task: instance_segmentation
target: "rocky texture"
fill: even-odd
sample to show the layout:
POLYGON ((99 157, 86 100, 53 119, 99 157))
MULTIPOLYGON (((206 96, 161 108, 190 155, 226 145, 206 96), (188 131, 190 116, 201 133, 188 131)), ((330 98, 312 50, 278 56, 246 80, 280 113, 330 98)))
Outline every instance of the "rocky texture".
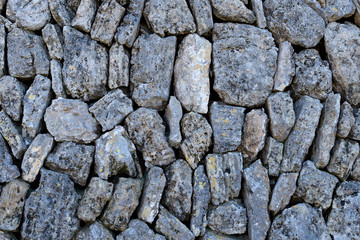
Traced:
POLYGON ((53 59, 50 63, 50 69, 52 81, 52 89, 55 94, 56 98, 61 97, 66 98, 66 95, 63 83, 62 68, 62 64, 57 60, 53 59))
POLYGON ((327 0, 318 2, 313 0, 305 0, 304 2, 306 3, 320 15, 326 22, 330 22, 340 20, 338 19, 349 17, 353 14, 355 10, 355 6, 352 0, 347 0, 336 1, 332 0, 327 0))
POLYGON ((0 230, 0 237, 5 240, 17 240, 17 239, 12 233, 6 232, 0 230))
POLYGON ((357 181, 360 181, 360 157, 358 154, 358 156, 354 163, 351 173, 351 178, 357 181))
POLYGON ((212 10, 210 0, 189 0, 188 2, 192 11, 195 20, 197 33, 200 35, 208 35, 213 27, 213 25, 212 10))
POLYGON ((295 63, 293 57, 294 50, 290 42, 286 41, 284 41, 279 44, 279 49, 277 61, 277 67, 276 72, 274 78, 274 86, 273 90, 278 91, 284 91, 292 82, 293 76, 295 76, 295 63))
POLYGON ((264 165, 268 170, 269 177, 270 176, 276 177, 279 175, 280 171, 283 154, 283 143, 277 141, 273 138, 272 137, 268 137, 264 148, 261 154, 261 158, 264 165))
POLYGON ((176 97, 172 96, 171 96, 168 104, 165 110, 164 118, 166 123, 167 123, 168 129, 168 141, 171 147, 179 148, 182 138, 180 128, 180 122, 183 115, 181 104, 177 99, 176 97))
POLYGON ((110 240, 114 240, 114 238, 110 230, 107 229, 104 225, 99 222, 95 222, 95 223, 85 227, 78 232, 77 233, 75 238, 73 239, 76 240, 95 240, 99 239, 110 240))
MULTIPOLYGON (((0 74, 1 78, 5 73, 6 69, 5 63, 6 59, 5 60, 6 46, 6 42, 5 44, 6 38, 6 33, 5 29, 6 27, 4 23, 0 23, 0 74)), ((6 18, 3 19, 7 20, 6 18)))
POLYGON ((225 240, 249 240, 248 236, 246 235, 237 235, 233 236, 231 235, 227 235, 221 234, 208 228, 205 233, 200 239, 203 240, 220 240, 218 239, 225 240))
POLYGON ((62 35, 61 30, 57 25, 49 24, 48 24, 43 28, 42 32, 42 36, 45 43, 49 52, 49 55, 51 59, 56 59, 60 60, 63 59, 63 39, 62 35))
POLYGON ((266 26, 266 21, 264 13, 263 4, 262 0, 253 0, 251 1, 252 5, 252 8, 255 14, 256 18, 256 23, 259 28, 265 28, 266 26))
POLYGON ((223 160, 222 155, 218 154, 208 154, 205 159, 206 163, 206 168, 207 174, 209 178, 210 187, 211 195, 211 200, 212 204, 217 205, 221 204, 227 200, 226 195, 225 182, 223 169, 222 164, 223 166, 223 160))
POLYGON ((211 0, 211 3, 213 8, 213 12, 216 17, 226 21, 242 22, 251 24, 252 23, 256 20, 255 14, 245 6, 244 2, 241 0, 211 0))
MULTIPOLYGON (((71 24, 71 22, 75 15, 74 8, 73 4, 74 0, 53 0, 48 0, 49 6, 49 8, 54 19, 60 27, 63 27, 71 24)), ((76 1, 80 2, 79 0, 75 0, 76 1)))
POLYGON ((129 83, 129 59, 130 57, 128 51, 121 45, 117 43, 114 43, 111 47, 109 51, 109 72, 108 85, 110 89, 112 89, 120 87, 128 87, 129 83))
POLYGON ((150 229, 148 225, 140 220, 135 219, 130 221, 129 226, 126 230, 119 234, 116 238, 116 240, 136 240, 140 239, 157 240, 163 240, 167 239, 164 236, 157 234, 151 229, 150 229))
POLYGON ((20 173, 18 168, 13 162, 12 157, 9 152, 9 150, 2 135, 0 133, 0 183, 9 182, 16 178, 20 176, 20 173))
MULTIPOLYGON (((360 108, 355 108, 353 111, 353 115, 352 117, 354 118, 354 122, 351 128, 350 132, 348 136, 351 139, 356 140, 360 140, 360 108)), ((351 120, 351 115, 350 117, 350 122, 351 120)))
POLYGON ((59 98, 54 100, 53 99, 51 106, 47 108, 44 119, 48 130, 52 136, 54 136, 55 140, 60 142, 67 141, 72 141, 80 143, 89 143, 95 140, 98 136, 97 132, 99 128, 95 119, 89 113, 87 104, 79 100, 67 99, 59 98))
POLYGON ((72 19, 71 26, 75 28, 88 33, 91 29, 91 27, 95 18, 95 15, 98 8, 98 4, 96 0, 82 0, 79 5, 77 9, 75 17, 72 19))
POLYGON ((355 118, 353 114, 353 109, 349 103, 345 101, 342 105, 341 103, 340 112, 340 113, 338 121, 336 137, 345 138, 349 135, 351 129, 355 122, 355 118))
POLYGON ((214 83, 213 89, 218 93, 220 97, 225 103, 247 107, 255 107, 263 104, 272 91, 273 85, 273 79, 276 69, 277 50, 271 34, 269 31, 248 25, 242 24, 224 23, 214 24, 213 37, 213 59, 214 83), (233 66, 237 66, 235 69, 233 66))

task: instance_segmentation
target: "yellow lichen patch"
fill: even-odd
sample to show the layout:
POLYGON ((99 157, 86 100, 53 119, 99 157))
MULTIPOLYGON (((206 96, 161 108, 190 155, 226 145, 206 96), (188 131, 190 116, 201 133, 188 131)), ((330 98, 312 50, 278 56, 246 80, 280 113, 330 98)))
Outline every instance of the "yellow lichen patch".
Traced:
POLYGON ((143 209, 142 213, 140 214, 144 217, 145 215, 146 218, 150 217, 150 216, 152 212, 152 211, 149 207, 145 206, 143 209))
POLYGON ((61 184, 59 183, 57 183, 57 186, 61 186, 61 184))
POLYGON ((226 133, 222 133, 222 137, 223 135, 224 137, 228 135, 226 133))
POLYGON ((30 101, 31 99, 32 101, 35 97, 35 95, 31 94, 29 96, 30 101))
POLYGON ((211 185, 216 188, 214 189, 217 191, 219 191, 219 186, 218 186, 216 178, 212 177, 210 179, 213 184, 211 185))
POLYGON ((103 172, 104 170, 101 168, 99 171, 99 172, 103 172))
POLYGON ((75 70, 75 66, 71 65, 70 64, 69 68, 71 71, 75 70))
POLYGON ((206 182, 199 182, 199 186, 202 190, 206 185, 206 182))
POLYGON ((297 206, 296 205, 293 206, 296 210, 297 206))
POLYGON ((224 122, 226 124, 228 124, 230 122, 229 119, 225 119, 224 122))
POLYGON ((231 109, 230 112, 233 116, 237 111, 237 109, 231 109))

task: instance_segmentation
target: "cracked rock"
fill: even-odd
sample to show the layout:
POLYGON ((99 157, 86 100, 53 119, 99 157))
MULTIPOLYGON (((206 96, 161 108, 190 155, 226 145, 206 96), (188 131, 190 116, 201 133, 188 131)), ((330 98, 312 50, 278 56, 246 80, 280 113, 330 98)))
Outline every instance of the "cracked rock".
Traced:
POLYGON ((61 97, 66 98, 66 95, 65 90, 63 84, 62 68, 62 64, 57 60, 53 59, 50 63, 50 69, 51 75, 52 89, 55 94, 56 98, 57 98, 61 97))
POLYGON ((171 147, 179 148, 180 142, 181 144, 182 137, 180 129, 180 122, 183 115, 181 104, 177 99, 175 96, 171 96, 164 115, 165 121, 167 124, 169 130, 168 137, 168 141, 171 147))
POLYGON ((129 226, 128 228, 117 236, 116 240, 136 240, 140 239, 155 240, 163 240, 167 239, 163 236, 155 233, 154 232, 146 223, 137 219, 135 219, 130 221, 129 226))
POLYGON ((283 154, 283 147, 284 147, 283 143, 279 142, 273 138, 272 137, 268 137, 264 148, 261 154, 261 158, 264 165, 268 170, 269 177, 270 176, 276 177, 279 176, 281 165, 283 154))
POLYGON ((20 173, 18 168, 13 162, 12 156, 10 155, 9 150, 2 135, 0 133, 0 183, 4 183, 9 182, 16 178, 20 176, 20 173))
POLYGON ((81 229, 76 235, 77 236, 73 239, 76 240, 96 240, 100 239, 105 240, 114 240, 114 238, 111 231, 106 228, 102 223, 98 222, 94 222, 94 223, 81 229))
MULTIPOLYGON (((72 9, 71 2, 74 2, 74 0, 53 0, 48 0, 49 4, 49 8, 54 19, 61 28, 65 26, 66 26, 70 25, 73 18, 74 18, 75 14, 74 10, 72 9)), ((80 0, 75 0, 76 1, 80 2, 80 0)))
POLYGON ((337 132, 336 137, 344 138, 348 137, 349 134, 352 127, 355 123, 355 118, 353 114, 353 109, 349 103, 345 101, 342 105, 341 103, 340 112, 337 128, 337 132))
POLYGON ((109 51, 109 75, 108 84, 110 89, 114 89, 120 87, 128 87, 129 83, 129 61, 130 56, 127 50, 121 45, 117 43, 114 43, 111 47, 109 51))
POLYGON ((77 9, 75 17, 72 19, 71 26, 84 32, 89 33, 91 29, 91 27, 95 18, 95 15, 98 8, 98 4, 96 0, 82 0, 79 5, 77 9))
POLYGON ((255 14, 245 6, 244 2, 241 0, 211 0, 214 15, 222 20, 227 21, 240 22, 252 24, 256 19, 255 14))
MULTIPOLYGON (((356 108, 351 112, 353 113, 352 117, 354 120, 353 124, 352 124, 350 132, 348 136, 351 139, 360 141, 360 108, 356 108)), ((350 122, 351 120, 351 115, 350 117, 350 122)), ((351 114, 350 112, 349 115, 351 114)))
POLYGON ((48 23, 42 30, 42 34, 43 40, 47 46, 48 52, 49 50, 49 55, 51 59, 56 59, 60 60, 63 59, 63 39, 62 35, 61 30, 57 25, 55 25, 48 23))
POLYGON ((279 51, 277 61, 277 69, 274 78, 274 86, 273 90, 278 91, 284 91, 292 82, 292 80, 295 75, 295 63, 293 57, 294 50, 290 42, 286 41, 284 41, 279 44, 279 51))
POLYGON ((192 11, 195 20, 197 32, 200 35, 208 35, 213 27, 213 23, 212 10, 210 0, 189 0, 188 2, 192 11))

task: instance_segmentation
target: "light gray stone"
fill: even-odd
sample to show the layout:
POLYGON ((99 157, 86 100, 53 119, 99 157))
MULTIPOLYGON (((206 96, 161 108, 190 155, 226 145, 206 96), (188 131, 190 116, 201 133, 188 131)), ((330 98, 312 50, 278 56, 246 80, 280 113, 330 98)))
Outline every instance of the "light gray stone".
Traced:
POLYGON ((42 33, 43 41, 44 41, 46 45, 51 59, 56 59, 60 60, 63 59, 63 39, 62 35, 61 30, 57 25, 54 25, 49 23, 42 29, 42 33))
POLYGON ((277 61, 277 69, 274 78, 274 86, 273 90, 278 91, 284 91, 292 82, 293 76, 295 76, 295 63, 293 57, 294 50, 290 42, 286 41, 282 41, 284 42, 279 43, 279 51, 277 61))
POLYGON ((353 109, 349 103, 345 101, 342 105, 341 103, 340 112, 337 128, 337 132, 336 137, 344 138, 348 137, 349 134, 351 129, 355 123, 355 118, 353 114, 353 109))
POLYGON ((266 21, 264 13, 263 4, 262 0, 251 0, 252 6, 252 8, 254 12, 255 13, 257 26, 260 28, 265 28, 266 26, 266 21))
POLYGON ((154 231, 145 223, 137 219, 135 219, 130 221, 129 226, 128 228, 117 236, 116 240, 136 240, 140 239, 155 240, 163 240, 167 239, 164 236, 154 233, 154 231))
MULTIPOLYGON (((72 8, 72 6, 71 2, 74 2, 74 0, 53 0, 48 0, 49 6, 49 8, 54 19, 60 27, 62 27, 70 25, 72 20, 75 16, 75 12, 72 8)), ((76 1, 80 2, 80 0, 75 0, 76 1)))
POLYGON ((62 65, 58 60, 54 59, 50 61, 50 69, 51 75, 52 89, 55 94, 56 98, 61 97, 66 98, 66 95, 63 83, 62 69, 62 65))
POLYGON ((226 201, 227 201, 226 194, 226 190, 225 179, 223 169, 223 158, 221 154, 208 154, 205 159, 207 176, 209 177, 209 181, 211 194, 211 203, 215 205, 218 205, 226 201))
MULTIPOLYGON (((351 127, 350 133, 349 133, 348 137, 351 139, 359 141, 360 139, 360 108, 354 108, 352 114, 353 112, 353 117, 354 121, 351 127)), ((349 115, 351 114, 350 112, 349 115)))
POLYGON ((213 23, 212 10, 210 0, 189 0, 188 2, 192 11, 195 20, 197 33, 200 35, 208 35, 212 29, 213 27, 213 23))
POLYGON ((214 15, 218 18, 225 21, 242 22, 251 24, 252 23, 256 20, 255 14, 245 6, 244 2, 241 1, 243 0, 211 0, 214 15))
POLYGON ((249 240, 248 235, 237 235, 233 236, 229 235, 225 235, 212 230, 208 228, 207 228, 204 236, 199 239, 202 240, 249 240))
POLYGON ((117 43, 113 43, 109 51, 109 74, 108 85, 110 89, 112 89, 120 87, 128 87, 129 83, 129 62, 130 56, 127 50, 121 45, 117 43))
POLYGON ((18 168, 13 162, 12 156, 10 155, 9 150, 2 135, 0 133, 0 183, 4 183, 9 182, 16 178, 20 176, 20 173, 18 168))
POLYGON ((273 138, 272 137, 268 137, 266 141, 265 147, 261 153, 261 157, 260 157, 264 165, 268 170, 269 176, 271 176, 275 177, 279 176, 281 165, 283 154, 283 147, 284 147, 283 143, 279 142, 273 138))
POLYGON ((180 128, 180 122, 183 115, 181 104, 177 99, 175 96, 171 96, 168 104, 165 110, 164 118, 169 130, 168 137, 168 141, 171 147, 179 148, 182 138, 180 128))
POLYGON ((88 226, 86 226, 79 231, 74 238, 74 240, 96 240, 100 239, 105 240, 114 240, 114 238, 112 234, 102 223, 98 222, 94 222, 94 223, 88 226))
MULTIPOLYGON (((6 47, 5 43, 6 39, 6 30, 5 32, 6 25, 0 22, 0 77, 2 77, 5 73, 6 69, 5 64, 5 57, 6 47)), ((1 11, 1 7, 0 5, 0 9, 1 11)))
POLYGON ((360 181, 360 156, 358 155, 355 161, 350 175, 352 179, 357 180, 355 181, 360 181))
POLYGON ((304 2, 306 3, 320 15, 327 22, 331 22, 336 21, 342 18, 345 18, 349 17, 353 14, 355 10, 355 6, 352 0, 323 0, 319 2, 315 0, 305 0, 304 2))
POLYGON ((243 160, 241 152, 230 152, 223 155, 223 168, 226 190, 226 198, 237 198, 239 195, 241 189, 243 166, 243 160))
POLYGON ((91 27, 95 18, 95 15, 98 8, 98 2, 95 0, 82 0, 79 5, 77 9, 75 17, 72 19, 71 26, 82 31, 89 33, 91 29, 91 27))

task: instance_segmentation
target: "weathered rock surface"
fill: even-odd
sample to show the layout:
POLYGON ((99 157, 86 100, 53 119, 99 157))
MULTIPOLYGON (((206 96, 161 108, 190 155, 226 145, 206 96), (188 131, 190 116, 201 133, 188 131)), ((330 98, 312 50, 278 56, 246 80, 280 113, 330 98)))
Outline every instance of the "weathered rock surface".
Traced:
POLYGON ((261 28, 265 28, 266 26, 266 19, 264 13, 263 4, 262 0, 252 0, 251 2, 253 11, 254 11, 256 17, 256 21, 257 27, 261 28))
POLYGON ((117 43, 114 43, 111 47, 109 51, 109 72, 108 85, 110 89, 112 89, 120 87, 128 87, 129 83, 129 59, 130 57, 128 51, 121 45, 117 43))
POLYGON ((351 178, 357 181, 360 181, 360 156, 358 156, 354 163, 351 173, 351 178))
POLYGON ((327 0, 318 2, 313 0, 305 0, 304 2, 306 3, 320 15, 326 22, 330 22, 340 20, 338 19, 349 17, 353 14, 355 10, 355 6, 352 0, 339 0, 341 1, 327 0))
MULTIPOLYGON (((6 42, 5 44, 6 38, 6 32, 5 27, 6 29, 6 23, 2 23, 0 20, 0 76, 2 77, 5 73, 6 69, 5 64, 6 58, 5 60, 6 46, 6 42)), ((3 19, 8 21, 7 19, 3 17, 3 19)))
POLYGON ((207 227, 205 234, 199 239, 204 240, 240 240, 249 240, 248 235, 234 235, 236 236, 229 235, 225 235, 212 230, 208 228, 207 227))
POLYGON ((269 177, 270 176, 276 177, 279 175, 280 171, 283 154, 283 147, 284 147, 283 143, 277 141, 273 138, 272 137, 268 137, 266 141, 265 147, 261 153, 261 157, 260 157, 264 165, 268 170, 269 177))
POLYGON ((213 27, 213 25, 212 10, 210 0, 189 0, 188 2, 192 11, 195 20, 197 33, 200 35, 208 35, 213 27))
POLYGON ((100 239, 105 240, 114 240, 114 238, 110 230, 107 229, 103 224, 99 222, 96 222, 92 224, 83 228, 77 233, 75 238, 73 239, 76 240, 96 240, 100 239))
POLYGON ((274 78, 274 86, 273 90, 278 91, 284 91, 292 82, 293 76, 295 76, 295 63, 293 57, 294 50, 290 42, 286 41, 282 41, 284 42, 279 43, 279 49, 277 61, 277 69, 274 78))
POLYGON ((129 226, 126 230, 119 234, 116 238, 116 240, 136 240, 140 239, 155 240, 163 240, 167 239, 164 236, 154 233, 154 231, 145 223, 139 220, 135 219, 130 221, 129 226))
POLYGON ((168 140, 169 144, 173 147, 178 148, 181 142, 182 138, 181 132, 180 129, 180 122, 183 115, 181 104, 177 99, 176 97, 172 96, 171 96, 168 104, 165 110, 164 118, 166 123, 167 123, 168 129, 168 140))
POLYGON ((355 118, 353 114, 353 109, 349 103, 345 101, 342 105, 341 103, 340 112, 337 128, 337 132, 336 137, 345 138, 348 136, 352 127, 355 123, 355 118))
POLYGON ((0 230, 0 238, 6 240, 17 240, 17 239, 12 233, 6 232, 0 230))
POLYGON ((79 0, 48 0, 49 6, 49 8, 54 19, 60 27, 62 27, 70 25, 72 20, 73 19, 75 15, 76 9, 74 10, 73 6, 73 2, 75 1, 80 2, 79 0))
POLYGON ((211 0, 214 15, 218 18, 223 19, 221 20, 227 21, 242 22, 251 24, 252 23, 256 20, 255 14, 245 6, 244 2, 240 0, 211 0))
POLYGON ((96 0, 82 0, 79 5, 77 9, 75 17, 72 19, 71 26, 82 31, 89 33, 91 29, 91 27, 95 18, 95 15, 98 8, 98 4, 96 0))
POLYGON ((52 89, 55 94, 56 98, 61 97, 66 98, 66 95, 63 83, 62 68, 62 64, 57 60, 53 59, 50 63, 50 71, 51 75, 52 89))
MULTIPOLYGON (((360 141, 360 108, 356 108, 353 110, 353 114, 354 122, 351 128, 350 132, 348 136, 351 139, 360 141)), ((350 117, 351 119, 351 116, 350 117)))
POLYGON ((63 59, 63 37, 61 31, 61 29, 56 25, 51 24, 49 23, 42 29, 42 33, 43 41, 44 41, 46 45, 51 59, 56 59, 60 60, 63 59))
POLYGON ((0 133, 0 183, 4 183, 9 182, 16 178, 20 176, 20 173, 18 167, 14 164, 13 163, 12 157, 9 152, 9 150, 2 135, 0 133))
POLYGON ((223 169, 223 160, 222 155, 218 154, 208 154, 205 159, 206 163, 206 168, 207 174, 209 178, 210 187, 211 195, 211 200, 212 204, 217 205, 221 204, 227 200, 226 195, 226 190, 224 174, 223 169))

